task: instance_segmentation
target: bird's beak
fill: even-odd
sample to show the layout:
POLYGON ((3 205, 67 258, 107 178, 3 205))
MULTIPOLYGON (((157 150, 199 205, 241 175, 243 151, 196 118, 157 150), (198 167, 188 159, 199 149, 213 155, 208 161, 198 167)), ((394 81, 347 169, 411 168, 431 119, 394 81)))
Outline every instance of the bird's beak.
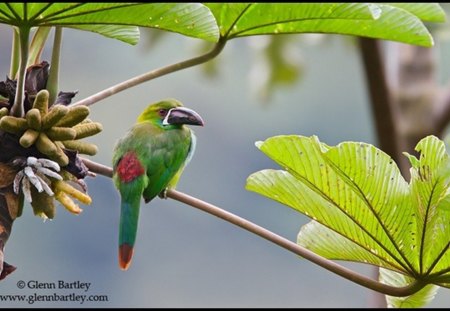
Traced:
POLYGON ((203 126, 204 122, 200 115, 196 112, 195 111, 188 108, 182 107, 176 107, 178 108, 174 108, 170 109, 163 121, 163 125, 176 124, 196 125, 203 126))

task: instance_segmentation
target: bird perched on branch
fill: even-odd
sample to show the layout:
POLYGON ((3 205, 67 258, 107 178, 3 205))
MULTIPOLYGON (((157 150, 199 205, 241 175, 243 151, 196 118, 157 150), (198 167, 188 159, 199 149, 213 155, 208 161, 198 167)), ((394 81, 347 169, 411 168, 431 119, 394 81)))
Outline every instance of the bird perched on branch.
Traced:
POLYGON ((165 197, 165 192, 169 189, 175 187, 183 170, 191 158, 195 149, 195 137, 193 133, 186 125, 196 125, 203 126, 203 121, 199 114, 192 110, 184 107, 180 102, 174 99, 167 99, 148 106, 137 119, 137 123, 128 131, 126 135, 117 142, 113 154, 113 181, 120 193, 121 199, 121 207, 119 237, 119 267, 124 270, 128 269, 132 259, 138 224, 141 196, 147 204, 158 195, 165 197))

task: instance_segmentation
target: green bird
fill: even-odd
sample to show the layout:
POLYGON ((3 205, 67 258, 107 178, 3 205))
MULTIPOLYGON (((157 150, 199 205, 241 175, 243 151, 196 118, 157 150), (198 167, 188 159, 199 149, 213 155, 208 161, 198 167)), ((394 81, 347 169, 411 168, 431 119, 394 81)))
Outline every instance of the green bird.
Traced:
POLYGON ((119 237, 119 265, 121 269, 127 270, 131 262, 137 231, 141 197, 148 203, 158 195, 165 197, 165 190, 175 187, 183 170, 190 160, 194 152, 196 139, 192 131, 185 125, 196 125, 203 126, 204 122, 198 113, 185 107, 178 101, 174 99, 167 99, 148 106, 139 116, 136 123, 123 138, 119 139, 114 149, 113 158, 113 181, 121 196, 121 207, 119 237))

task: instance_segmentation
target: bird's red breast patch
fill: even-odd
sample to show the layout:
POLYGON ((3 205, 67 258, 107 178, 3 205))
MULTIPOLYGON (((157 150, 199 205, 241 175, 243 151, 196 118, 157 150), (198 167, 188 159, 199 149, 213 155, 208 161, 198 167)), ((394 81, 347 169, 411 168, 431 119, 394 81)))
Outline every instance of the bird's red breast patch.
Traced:
POLYGON ((119 177, 122 182, 130 182, 139 176, 143 175, 145 172, 144 168, 141 164, 135 153, 131 151, 125 154, 122 158, 118 164, 117 168, 117 172, 119 177))

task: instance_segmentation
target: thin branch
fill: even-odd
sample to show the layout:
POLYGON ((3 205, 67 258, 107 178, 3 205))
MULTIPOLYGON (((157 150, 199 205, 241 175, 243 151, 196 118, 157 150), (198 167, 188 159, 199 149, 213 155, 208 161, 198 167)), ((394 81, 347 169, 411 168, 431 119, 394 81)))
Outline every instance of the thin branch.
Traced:
POLYGON ((362 286, 387 295, 402 297, 411 295, 423 288, 426 284, 417 280, 409 285, 404 287, 395 287, 387 285, 355 272, 336 263, 320 256, 309 250, 260 226, 222 209, 218 207, 175 190, 169 190, 166 196, 196 208, 220 218, 253 233, 286 249, 336 274, 362 286))
MULTIPOLYGON (((249 221, 211 204, 172 189, 167 191, 166 195, 168 197, 196 208, 215 216, 240 227, 280 246, 336 274, 362 286, 387 295, 400 297, 412 295, 424 287, 427 284, 417 280, 406 287, 395 287, 384 284, 346 268, 332 261, 320 256, 309 250, 300 246, 293 242, 249 221)), ((82 160, 91 171, 108 177, 112 177, 113 172, 111 168, 101 164, 85 159, 82 160)))
POLYGON ((15 99, 14 103, 11 109, 11 115, 18 117, 22 117, 24 115, 24 111, 23 104, 25 87, 26 69, 27 62, 28 58, 28 52, 29 46, 28 48, 30 28, 26 27, 21 27, 23 28, 19 28, 20 52, 20 61, 15 99))
POLYGON ((205 54, 183 61, 160 68, 135 77, 115 85, 75 103, 71 104, 70 106, 84 105, 88 106, 122 91, 140 84, 162 76, 206 62, 217 56, 221 52, 224 47, 226 42, 226 38, 220 38, 212 50, 205 54))
POLYGON ((358 40, 361 51, 365 74, 369 90, 370 102, 375 120, 375 124, 379 146, 382 150, 388 154, 398 163, 401 157, 398 147, 397 130, 395 122, 396 118, 394 113, 392 101, 386 79, 380 44, 378 40, 366 38, 359 38, 358 40))
POLYGON ((113 174, 113 172, 112 168, 109 167, 102 164, 97 163, 85 158, 82 158, 83 163, 84 163, 91 172, 100 174, 101 175, 112 178, 113 174))
POLYGON ((447 126, 450 122, 450 86, 448 86, 443 89, 438 97, 437 101, 434 108, 435 129, 435 133, 441 138, 447 126))
MULTIPOLYGON (((359 37, 358 41, 363 62, 364 74, 366 78, 366 83, 368 87, 369 103, 372 109, 379 147, 393 158, 403 171, 406 167, 400 153, 396 126, 395 121, 394 108, 385 72, 385 68, 382 57, 382 52, 379 41, 374 39, 359 37)), ((381 295, 375 293, 371 300, 374 305, 386 307, 385 298, 381 295)))

